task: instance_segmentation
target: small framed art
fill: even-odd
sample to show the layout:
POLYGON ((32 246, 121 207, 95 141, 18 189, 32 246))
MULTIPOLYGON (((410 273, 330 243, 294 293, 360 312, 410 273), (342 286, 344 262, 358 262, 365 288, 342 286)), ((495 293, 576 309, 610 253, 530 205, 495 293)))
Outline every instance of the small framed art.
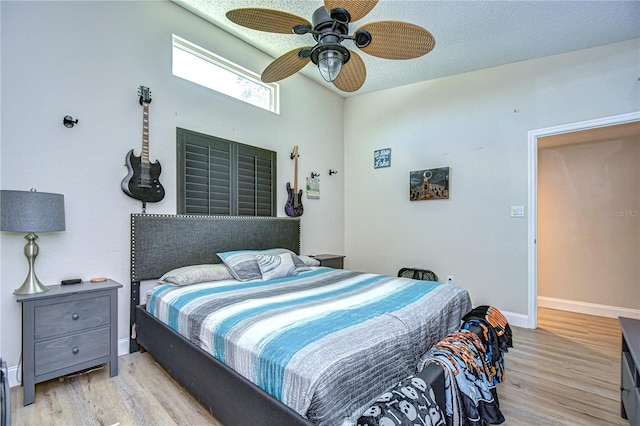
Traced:
POLYGON ((387 148, 374 151, 374 169, 389 167, 391 166, 391 148, 387 148))
POLYGON ((449 167, 443 167, 439 168, 414 171, 410 171, 410 201, 428 200, 445 199, 449 199, 449 167))

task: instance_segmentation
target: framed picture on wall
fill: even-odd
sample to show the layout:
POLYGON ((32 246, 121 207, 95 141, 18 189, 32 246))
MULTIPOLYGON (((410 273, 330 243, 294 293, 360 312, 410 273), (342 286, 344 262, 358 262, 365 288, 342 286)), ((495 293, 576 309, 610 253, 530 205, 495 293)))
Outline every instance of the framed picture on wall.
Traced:
POLYGON ((410 171, 410 201, 449 199, 449 167, 443 167, 439 168, 414 171, 410 171))
POLYGON ((391 148, 387 148, 374 151, 374 169, 390 167, 391 165, 391 148))

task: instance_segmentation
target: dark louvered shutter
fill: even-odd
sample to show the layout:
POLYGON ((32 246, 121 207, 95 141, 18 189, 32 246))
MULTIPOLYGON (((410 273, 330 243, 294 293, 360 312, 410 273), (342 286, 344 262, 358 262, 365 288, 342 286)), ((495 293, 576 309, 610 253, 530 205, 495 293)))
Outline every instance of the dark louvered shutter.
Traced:
POLYGON ((275 203, 276 153, 274 152, 178 128, 178 213, 212 215, 269 216, 275 216, 275 203))

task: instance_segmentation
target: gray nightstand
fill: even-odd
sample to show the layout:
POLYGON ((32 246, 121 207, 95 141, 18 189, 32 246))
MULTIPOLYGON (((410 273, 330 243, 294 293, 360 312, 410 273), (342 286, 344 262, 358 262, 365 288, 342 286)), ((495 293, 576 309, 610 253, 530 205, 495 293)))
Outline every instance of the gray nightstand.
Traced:
POLYGON ((339 269, 343 269, 343 261, 345 256, 341 255, 327 254, 320 254, 313 256, 316 260, 320 261, 320 266, 329 267, 339 269))
POLYGON ((31 295, 20 295, 15 299, 22 304, 22 337, 24 406, 33 403, 35 396, 35 384, 109 362, 111 377, 118 375, 117 346, 117 318, 118 314, 117 291, 123 285, 112 280, 99 283, 85 282, 73 285, 59 285, 49 286, 49 291, 31 295))

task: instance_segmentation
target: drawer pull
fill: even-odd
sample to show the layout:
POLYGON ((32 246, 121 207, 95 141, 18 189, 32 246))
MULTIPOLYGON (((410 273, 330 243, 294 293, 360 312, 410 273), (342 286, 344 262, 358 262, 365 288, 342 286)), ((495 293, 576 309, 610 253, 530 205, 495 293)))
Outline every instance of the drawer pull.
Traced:
POLYGON ((79 353, 79 349, 78 347, 74 347, 72 350, 73 354, 77 354, 79 353))
POLYGON ((72 319, 74 320, 78 320, 79 318, 79 314, 77 313, 73 313, 72 315, 72 319))

